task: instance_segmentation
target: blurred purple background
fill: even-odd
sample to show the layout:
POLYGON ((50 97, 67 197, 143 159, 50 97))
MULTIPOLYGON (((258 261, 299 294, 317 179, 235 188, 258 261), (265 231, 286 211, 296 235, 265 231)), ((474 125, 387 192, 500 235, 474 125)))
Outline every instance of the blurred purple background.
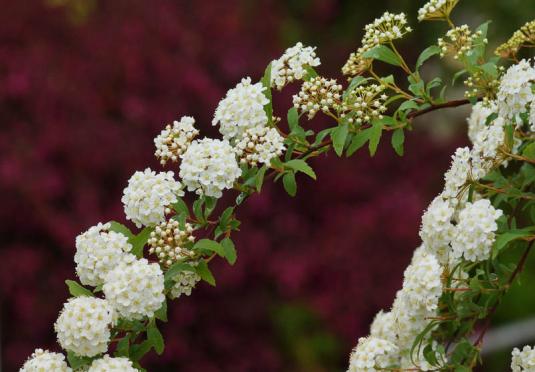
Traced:
MULTIPOLYGON (((17 370, 36 347, 58 350, 52 325, 67 295, 64 279, 74 278, 74 240, 77 234, 100 221, 124 220, 120 198, 128 178, 136 170, 150 166, 157 169, 152 140, 166 123, 183 115, 194 115, 204 135, 216 135, 210 119, 219 99, 245 75, 258 80, 268 62, 297 40, 317 46, 322 62, 320 73, 339 78, 339 68, 360 39, 362 26, 392 3, 396 8, 415 9, 406 2, 377 1, 372 8, 349 14, 353 7, 342 1, 304 1, 287 4, 283 1, 167 1, 25 0, 4 2, 0 16, 0 172, 1 218, 0 286, 2 305, 2 367, 7 371, 17 370)), ((421 213, 440 188, 453 148, 467 140, 461 135, 437 143, 423 130, 408 135, 405 158, 396 157, 385 138, 377 157, 370 159, 365 150, 348 160, 329 155, 313 161, 320 179, 317 183, 300 176, 297 198, 288 198, 280 184, 270 185, 240 208, 238 216, 243 222, 242 230, 235 235, 239 256, 234 268, 218 261, 214 266, 217 289, 201 283, 191 297, 181 298, 169 307, 170 322, 163 327, 167 347, 162 357, 147 356, 144 365, 151 371, 331 371, 345 368, 350 350, 360 336, 367 334, 370 321, 379 309, 389 307, 401 282, 402 272, 419 241, 417 232, 421 213)), ((280 117, 290 107, 292 87, 277 98, 280 117)))

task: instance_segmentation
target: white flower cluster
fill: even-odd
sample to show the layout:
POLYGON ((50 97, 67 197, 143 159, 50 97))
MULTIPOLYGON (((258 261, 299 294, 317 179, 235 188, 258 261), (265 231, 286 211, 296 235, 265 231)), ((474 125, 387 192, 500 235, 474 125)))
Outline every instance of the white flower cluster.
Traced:
POLYGON ((137 227, 146 226, 153 226, 164 221, 166 212, 169 205, 176 202, 178 196, 183 196, 182 185, 173 178, 174 174, 172 171, 156 173, 148 168, 143 172, 138 171, 128 180, 128 185, 124 190, 122 200, 124 207, 126 218, 134 223, 137 227))
POLYGON ((236 153, 242 163, 248 163, 255 167, 260 163, 265 164, 269 166, 272 159, 282 155, 283 151, 285 150, 284 139, 276 128, 264 127, 256 127, 247 129, 242 138, 235 144, 236 153))
POLYGON ((396 334, 395 318, 393 312, 385 312, 381 311, 377 313, 370 327, 370 336, 375 338, 384 339, 395 344, 397 335, 396 334))
POLYGON ((261 83, 251 84, 251 78, 248 77, 241 80, 235 88, 229 90, 224 99, 220 101, 214 115, 212 123, 214 126, 219 124, 219 130, 225 140, 229 140, 236 138, 240 138, 246 129, 266 125, 269 120, 263 107, 270 102, 264 94, 265 87, 261 83))
POLYGON ((308 112, 308 119, 312 119, 318 111, 329 112, 331 109, 338 110, 340 106, 341 93, 343 89, 342 85, 337 83, 336 79, 328 79, 319 76, 303 83, 300 92, 293 96, 293 104, 295 108, 302 112, 308 112))
POLYGON ((437 308, 439 299, 442 293, 442 286, 441 277, 443 270, 436 257, 431 254, 422 253, 419 257, 415 257, 414 262, 409 265, 405 271, 402 292, 406 299, 410 304, 410 308, 421 308, 430 313, 434 312, 437 308))
POLYGON ((531 372, 535 371, 535 349, 529 346, 524 346, 521 352, 518 348, 514 348, 512 352, 512 357, 511 368, 512 372, 531 372))
POLYGON ((357 345, 351 354, 350 359, 348 372, 374 372, 392 365, 397 362, 397 347, 390 342, 379 338, 371 337, 367 337, 365 338, 360 338, 357 345))
POLYGON ((306 47, 300 42, 295 45, 294 47, 288 48, 280 58, 272 61, 271 64, 271 86, 281 90, 286 85, 296 80, 303 79, 307 73, 306 67, 315 67, 320 65, 320 59, 316 57, 315 48, 313 47, 306 47))
POLYGON ((456 204, 462 190, 461 189, 466 183, 471 173, 471 168, 470 163, 471 157, 471 153, 468 147, 458 148, 452 158, 452 162, 450 168, 446 173, 444 177, 445 181, 445 185, 444 190, 441 195, 452 204, 456 204))
MULTIPOLYGON (((446 34, 444 38, 438 38, 438 45, 441 50, 440 55, 442 57, 449 53, 453 54, 455 59, 459 59, 465 55, 476 46, 475 42, 482 36, 482 31, 478 30, 473 34, 468 25, 462 25, 449 30, 446 34)), ((485 39, 481 42, 485 44, 489 41, 485 39)))
POLYGON ((175 283, 171 289, 169 296, 172 300, 178 298, 182 295, 190 296, 193 288, 195 288, 196 284, 202 279, 196 272, 190 271, 181 271, 172 279, 175 283))
POLYGON ((490 257, 491 249, 495 239, 495 231, 498 229, 496 221, 503 213, 500 209, 495 209, 487 199, 483 199, 472 203, 467 203, 464 209, 460 212, 458 225, 455 228, 455 232, 452 244, 452 255, 457 258, 464 257, 466 260, 474 262, 486 260, 490 257))
POLYGON ((204 195, 218 198, 222 196, 222 191, 233 187, 235 181, 241 174, 241 170, 236 159, 236 154, 235 149, 231 146, 227 140, 221 140, 205 138, 193 141, 187 151, 181 156, 182 160, 180 166, 180 170, 179 174, 184 184, 190 191, 194 191, 200 195, 204 195))
POLYGON ((184 228, 180 228, 180 223, 174 219, 163 222, 152 231, 148 240, 150 254, 155 254, 162 265, 169 267, 175 262, 181 259, 192 257, 193 253, 187 246, 187 245, 195 241, 195 237, 193 235, 193 226, 186 222, 184 228))
POLYGON ((66 350, 71 351, 80 356, 84 356, 91 357, 106 351, 110 340, 110 327, 114 325, 115 317, 114 309, 107 300, 91 297, 83 296, 69 299, 65 304, 54 326, 56 331, 59 344, 66 350))
POLYGON ((521 122, 519 115, 528 111, 528 106, 535 100, 535 96, 532 89, 533 84, 535 81, 535 70, 530 61, 524 60, 512 66, 507 70, 502 78, 500 86, 497 95, 497 100, 499 115, 505 119, 516 121, 520 126, 521 122))
POLYGON ((106 298, 120 316, 128 320, 135 320, 153 316, 156 311, 160 309, 165 300, 164 289, 164 277, 161 269, 159 265, 155 263, 149 264, 147 260, 143 258, 130 264, 120 264, 107 275, 103 290, 106 298))
POLYGON ((488 102, 479 102, 472 107, 472 112, 467 120, 468 126, 468 136, 471 142, 474 144, 479 134, 487 125, 487 120, 492 114, 497 112, 497 106, 495 102, 492 101, 488 102))
POLYGON ((178 121, 174 121, 172 125, 168 124, 162 132, 153 140, 156 148, 155 155, 160 161, 163 166, 170 160, 173 162, 177 162, 181 154, 184 153, 191 142, 200 132, 194 127, 195 120, 193 117, 185 116, 178 121))
POLYGON ((407 26, 407 21, 405 13, 395 14, 386 12, 379 18, 375 19, 373 23, 366 25, 365 32, 361 42, 361 47, 355 52, 350 54, 349 58, 342 68, 343 75, 355 76, 367 70, 371 65, 372 60, 363 55, 368 51, 381 44, 387 43, 397 39, 401 38, 406 34, 412 31, 411 27, 407 26))
POLYGON ((106 355, 99 359, 94 360, 91 364, 87 372, 138 372, 138 369, 134 368, 132 362, 128 358, 122 357, 117 357, 113 358, 108 355, 106 355))
POLYGON ((135 256, 129 253, 133 247, 128 242, 128 238, 120 233, 109 231, 111 225, 99 223, 80 235, 76 239, 76 252, 74 258, 76 265, 76 272, 79 277, 82 284, 93 286, 97 286, 103 284, 107 273, 122 262, 131 262, 135 260, 135 256))
POLYGON ((449 250, 449 245, 453 237, 454 229, 452 222, 455 210, 448 201, 444 200, 441 196, 437 196, 429 206, 422 218, 422 222, 420 230, 420 236, 425 247, 429 251, 435 254, 440 263, 444 265, 448 262, 449 250))
POLYGON ((428 20, 432 20, 447 19, 449 16, 452 10, 458 2, 460 0, 431 0, 418 10, 418 21, 428 20))
POLYGON ((55 353, 40 349, 36 349, 29 359, 23 365, 19 372, 71 372, 72 370, 65 361, 64 355, 57 353, 55 353))

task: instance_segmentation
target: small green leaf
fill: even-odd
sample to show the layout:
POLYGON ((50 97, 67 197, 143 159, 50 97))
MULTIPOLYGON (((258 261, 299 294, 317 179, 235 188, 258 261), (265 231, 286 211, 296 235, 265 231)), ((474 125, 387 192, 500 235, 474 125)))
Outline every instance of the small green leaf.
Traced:
POLYGON ((304 160, 300 159, 294 159, 284 163, 285 167, 289 168, 295 171, 299 171, 307 175, 313 179, 316 180, 316 175, 314 171, 304 160))
POLYGON ((230 264, 233 265, 235 264, 237 258, 237 254, 234 243, 229 237, 225 238, 221 241, 221 244, 224 250, 225 256, 225 257, 230 264))
POLYGON ((365 52, 362 56, 365 58, 370 58, 375 60, 379 60, 396 66, 401 66, 402 64, 398 56, 389 48, 383 45, 379 45, 365 52))
POLYGON ((69 292, 73 297, 86 296, 92 297, 94 296, 93 292, 74 281, 70 280, 65 280, 66 285, 68 286, 69 292))
POLYGON ((196 271, 202 279, 211 285, 214 286, 216 285, 216 282, 206 262, 207 261, 201 260, 196 267, 196 271))
POLYGON ((418 71, 423 64, 430 58, 435 55, 440 54, 441 50, 441 48, 436 45, 432 45, 424 50, 420 55, 417 60, 416 67, 416 71, 418 71))
POLYGON ((380 141, 381 135, 382 135, 383 125, 381 121, 374 121, 371 128, 370 132, 369 147, 369 151, 371 156, 374 156, 377 150, 378 145, 380 141))
POLYGON ((189 209, 187 205, 182 198, 177 198, 177 200, 173 205, 172 203, 172 207, 178 215, 179 214, 183 213, 187 216, 189 216, 189 209))
POLYGON ((271 81, 271 62, 266 68, 264 75, 261 81, 265 89, 264 88, 264 93, 265 95, 268 99, 268 103, 264 106, 264 110, 268 119, 268 123, 272 122, 273 111, 272 104, 271 81))
POLYGON ((217 242, 213 240, 207 239, 201 239, 194 244, 193 249, 194 250, 205 250, 209 251, 214 252, 219 255, 219 256, 224 257, 224 250, 220 243, 217 242))
POLYGON ((308 65, 304 67, 307 72, 306 76, 304 78, 305 81, 307 81, 318 76, 318 75, 314 68, 308 65))
POLYGON ((120 233, 129 238, 133 237, 133 235, 129 228, 122 224, 115 221, 111 221, 110 223, 110 227, 109 231, 120 233))
POLYGON ((116 350, 114 354, 117 357, 129 357, 129 353, 130 343, 129 344, 130 339, 128 335, 127 335, 117 342, 116 350))
POLYGON ((335 151, 338 156, 341 156, 343 152, 346 140, 348 133, 348 126, 344 124, 341 124, 331 132, 331 137, 333 142, 333 146, 335 151))
POLYGON ((296 108, 294 107, 293 107, 288 111, 287 116, 287 118, 290 131, 293 132, 299 125, 299 116, 296 108))
POLYGON ((295 176, 295 172, 288 172, 284 174, 283 179, 283 184, 284 188, 289 195, 293 197, 296 195, 297 187, 295 176))
POLYGON ((144 229, 140 231, 137 235, 132 237, 129 241, 129 242, 132 246, 131 254, 132 253, 138 258, 142 258, 143 254, 143 249, 148 240, 149 236, 150 238, 150 233, 155 229, 151 227, 145 227, 144 229))
POLYGON ((255 184, 256 190, 259 194, 261 191, 265 174, 267 169, 266 165, 263 165, 258 171, 255 180, 255 184))
POLYGON ((153 346, 151 342, 148 340, 144 340, 141 344, 137 344, 131 345, 130 350, 130 359, 136 362, 140 360, 153 346))
POLYGON ((160 320, 166 322, 168 321, 167 314, 167 302, 165 299, 162 305, 154 314, 155 318, 160 320))
POLYGON ((503 249, 506 245, 512 241, 526 237, 531 236, 535 228, 532 227, 528 228, 508 231, 498 236, 495 243, 496 249, 498 252, 503 249))
POLYGON ((183 271, 188 271, 195 272, 195 269, 190 265, 184 262, 177 262, 172 265, 169 268, 165 273, 165 280, 171 280, 179 273, 183 271))
POLYGON ((348 147, 346 154, 347 157, 350 157, 368 141, 370 137, 370 130, 369 128, 359 132, 354 136, 353 137, 348 147))
POLYGON ((67 355, 67 359, 71 368, 74 370, 77 370, 85 366, 87 366, 91 363, 92 359, 93 358, 79 356, 68 350, 67 355))
POLYGON ((155 321, 151 321, 147 329, 147 339, 151 344, 154 349, 158 355, 162 354, 164 350, 164 341, 163 337, 156 324, 155 321))
POLYGON ((404 146, 403 148, 405 136, 403 128, 399 128, 394 131, 392 135, 392 139, 391 140, 392 146, 395 151, 399 156, 403 156, 404 152, 404 146))

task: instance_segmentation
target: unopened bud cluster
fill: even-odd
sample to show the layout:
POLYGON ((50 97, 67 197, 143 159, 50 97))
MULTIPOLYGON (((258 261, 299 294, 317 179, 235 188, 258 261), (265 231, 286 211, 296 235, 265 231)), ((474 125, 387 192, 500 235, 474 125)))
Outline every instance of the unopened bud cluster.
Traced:
POLYGON ((374 84, 368 85, 361 85, 352 90, 344 100, 341 106, 341 111, 343 111, 342 117, 348 117, 348 122, 357 124, 370 123, 374 120, 383 118, 383 114, 387 109, 385 102, 388 97, 384 92, 386 86, 374 84))
POLYGON ((515 58, 520 48, 524 46, 535 46, 535 20, 527 23, 517 31, 513 35, 507 42, 501 45, 496 49, 495 53, 499 56, 506 58, 515 58))
POLYGON ((182 229, 178 220, 171 219, 158 225, 153 232, 151 232, 148 242, 150 246, 149 253, 157 256, 161 264, 168 267, 174 263, 185 258, 191 258, 194 254, 188 247, 195 241, 195 237, 192 235, 194 230, 192 225, 188 223, 185 223, 182 229))
POLYGON ((460 0, 431 0, 418 10, 418 21, 429 20, 444 20, 449 19, 451 12, 458 2, 460 0))
POLYGON ((168 161, 177 162, 180 155, 184 153, 193 139, 199 134, 198 130, 194 128, 195 118, 185 116, 179 121, 174 121, 172 125, 168 124, 162 132, 154 139, 155 147, 156 147, 155 156, 159 159, 161 164, 165 165, 168 161))
MULTIPOLYGON (((497 94, 500 83, 499 78, 495 78, 489 75, 482 70, 477 70, 470 76, 464 81, 464 85, 468 88, 465 93, 465 97, 468 98, 482 97, 486 101, 495 99, 497 94)), ((498 72, 498 76, 501 76, 505 70, 503 66, 497 66, 498 72)))
POLYGON ((343 89, 342 85, 337 83, 336 79, 328 79, 319 76, 303 83, 301 90, 298 94, 293 96, 293 101, 294 107, 302 112, 308 112, 308 119, 312 119, 318 111, 328 112, 332 109, 339 112, 341 93, 343 89))
POLYGON ((372 59, 364 57, 364 53, 379 45, 392 42, 394 40, 402 38, 406 34, 413 30, 408 26, 405 13, 395 14, 385 12, 382 17, 377 19, 372 23, 365 26, 365 34, 361 42, 362 46, 355 52, 351 54, 346 64, 342 68, 343 75, 353 76, 358 75, 368 69, 371 65, 372 59))
POLYGON ((257 166, 260 164, 270 165, 271 160, 276 157, 281 156, 285 149, 284 142, 284 138, 275 127, 256 127, 248 129, 240 140, 235 145, 235 149, 241 163, 247 163, 253 166, 257 166))
MULTIPOLYGON (((445 38, 438 38, 438 45, 441 49, 440 56, 443 57, 448 54, 452 54, 455 60, 461 58, 476 46, 476 41, 482 36, 482 32, 479 30, 473 33, 467 25, 461 25, 463 26, 456 27, 450 30, 446 33, 445 38)), ((483 44, 488 43, 487 39, 482 39, 483 44)))

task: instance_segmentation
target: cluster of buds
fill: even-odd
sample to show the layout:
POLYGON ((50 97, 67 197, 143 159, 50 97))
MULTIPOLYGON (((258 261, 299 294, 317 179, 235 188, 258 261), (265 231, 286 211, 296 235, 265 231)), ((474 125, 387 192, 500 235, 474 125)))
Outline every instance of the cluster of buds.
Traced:
POLYGON ((448 20, 453 9, 457 4, 460 0, 431 0, 418 10, 418 21, 429 20, 448 20))
POLYGON ((189 248, 196 238, 192 235, 194 230, 191 224, 185 223, 184 228, 181 228, 179 221, 171 219, 156 226, 155 230, 150 235, 148 242, 150 246, 149 253, 157 256, 161 264, 168 267, 177 261, 187 258, 191 258, 194 254, 189 248))
POLYGON ((372 23, 365 26, 365 34, 361 42, 362 46, 355 52, 351 53, 349 58, 342 68, 343 75, 353 76, 358 75, 367 70, 368 70, 373 60, 364 56, 366 52, 381 44, 389 43, 396 39, 400 39, 406 34, 412 31, 411 27, 407 26, 407 20, 404 13, 396 14, 385 12, 382 17, 378 18, 372 23))
POLYGON ((357 124, 370 123, 375 120, 383 118, 383 114, 387 109, 385 102, 388 97, 383 91, 387 88, 383 85, 371 84, 369 85, 361 85, 352 90, 344 100, 341 105, 342 117, 348 116, 348 122, 357 124))
POLYGON ((284 137, 280 134, 276 128, 268 127, 259 127, 249 128, 235 145, 235 151, 239 158, 241 163, 247 163, 253 166, 258 166, 259 163, 270 165, 272 159, 281 156, 285 149, 284 142, 284 137))
POLYGON ((495 99, 500 85, 500 77, 505 70, 503 66, 498 66, 498 78, 489 75, 483 71, 479 70, 475 72, 464 81, 464 85, 467 87, 467 91, 465 93, 465 97, 468 98, 483 97, 483 101, 491 101, 495 99))
POLYGON ((293 103, 294 107, 302 112, 308 112, 308 119, 312 119, 318 111, 328 112, 332 109, 338 111, 340 107, 340 100, 343 87, 337 83, 336 79, 328 79, 319 76, 303 83, 301 90, 298 94, 293 96, 293 103))
MULTIPOLYGON (((473 34, 468 25, 463 25, 449 30, 446 34, 444 38, 438 38, 438 45, 441 49, 440 56, 443 57, 447 54, 453 53, 454 59, 459 59, 465 55, 476 46, 476 42, 482 35, 482 31, 477 31, 473 34)), ((489 41, 483 38, 482 43, 485 44, 489 41)))
POLYGON ((160 161, 163 166, 170 160, 173 162, 177 162, 179 158, 186 150, 194 138, 199 134, 198 130, 194 128, 195 118, 185 116, 179 121, 174 121, 172 125, 168 124, 165 128, 154 140, 156 148, 155 155, 160 161))
POLYGON ((516 31, 510 39, 505 43, 501 45, 496 49, 495 53, 499 56, 506 58, 515 58, 520 48, 524 46, 535 46, 535 21, 532 21, 525 24, 520 30, 516 31))

